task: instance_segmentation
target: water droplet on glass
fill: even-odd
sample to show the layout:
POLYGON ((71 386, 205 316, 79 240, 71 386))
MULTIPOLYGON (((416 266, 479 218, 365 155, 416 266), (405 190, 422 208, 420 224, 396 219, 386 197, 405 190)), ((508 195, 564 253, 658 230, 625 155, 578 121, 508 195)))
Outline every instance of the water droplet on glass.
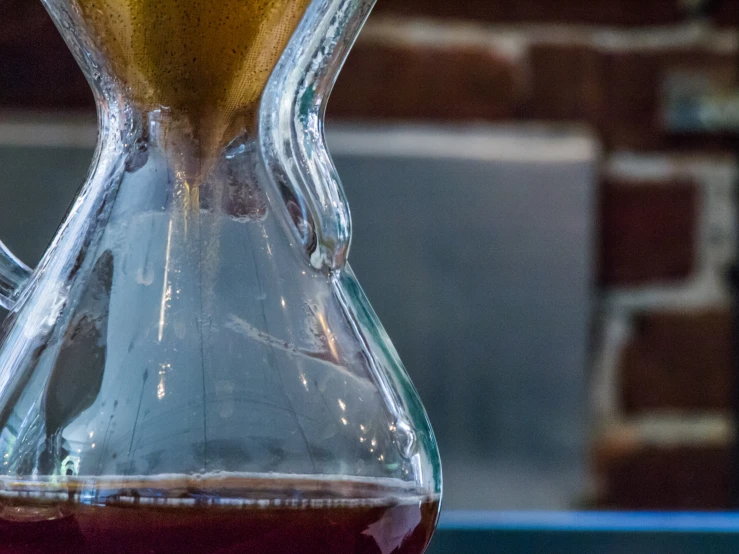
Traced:
POLYGON ((154 280, 154 272, 151 267, 138 267, 136 274, 136 282, 141 285, 148 286, 152 284, 154 280))

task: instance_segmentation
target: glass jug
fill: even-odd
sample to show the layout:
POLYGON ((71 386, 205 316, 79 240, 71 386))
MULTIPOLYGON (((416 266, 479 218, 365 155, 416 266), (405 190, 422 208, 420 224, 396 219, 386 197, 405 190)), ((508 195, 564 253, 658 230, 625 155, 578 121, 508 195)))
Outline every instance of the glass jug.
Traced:
POLYGON ((99 142, 90 175, 38 267, 32 272, 4 248, 0 257, 0 298, 9 311, 0 346, 0 551, 5 552, 261 552, 417 554, 423 552, 437 521, 442 476, 436 443, 422 405, 389 340, 363 294, 347 262, 351 231, 348 207, 323 139, 323 112, 333 82, 374 1, 363 0, 43 0, 91 83, 96 98, 100 125, 99 142))

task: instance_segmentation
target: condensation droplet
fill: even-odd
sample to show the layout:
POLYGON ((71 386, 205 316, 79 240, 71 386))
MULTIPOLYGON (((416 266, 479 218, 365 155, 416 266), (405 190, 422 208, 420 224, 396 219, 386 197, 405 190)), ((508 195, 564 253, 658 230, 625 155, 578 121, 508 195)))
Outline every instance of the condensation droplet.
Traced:
POLYGON ((154 272, 151 267, 138 267, 136 274, 136 283, 140 285, 148 286, 152 284, 154 280, 154 272))

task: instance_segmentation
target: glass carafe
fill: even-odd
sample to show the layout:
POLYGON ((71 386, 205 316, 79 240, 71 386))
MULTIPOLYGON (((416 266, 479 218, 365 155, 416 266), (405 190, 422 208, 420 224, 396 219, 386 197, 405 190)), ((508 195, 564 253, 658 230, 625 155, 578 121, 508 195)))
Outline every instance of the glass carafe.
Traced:
POLYGON ((424 550, 436 523, 441 491, 440 461, 432 431, 416 392, 347 263, 351 231, 349 210, 323 139, 323 115, 330 88, 374 0, 44 0, 49 11, 91 83, 97 101, 100 129, 98 146, 90 174, 38 267, 31 271, 4 248, 0 257, 0 301, 10 310, 0 344, 0 549, 4 552, 261 552, 418 554, 424 550))

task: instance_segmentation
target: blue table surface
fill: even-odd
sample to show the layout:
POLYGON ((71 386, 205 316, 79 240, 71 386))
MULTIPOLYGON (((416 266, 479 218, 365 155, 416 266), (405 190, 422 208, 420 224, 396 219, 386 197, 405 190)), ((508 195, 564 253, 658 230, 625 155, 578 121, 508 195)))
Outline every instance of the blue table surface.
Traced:
POLYGON ((469 511, 444 511, 427 554, 518 554, 559 554, 580 553, 611 554, 739 554, 739 512, 696 513, 692 512, 550 512, 523 511, 501 512, 469 511))
POLYGON ((605 531, 624 532, 660 532, 739 533, 739 512, 604 512, 600 511, 584 512, 530 511, 445 511, 441 514, 438 530, 491 531, 497 530, 502 531, 558 531, 567 532, 584 531, 601 532, 605 531))

